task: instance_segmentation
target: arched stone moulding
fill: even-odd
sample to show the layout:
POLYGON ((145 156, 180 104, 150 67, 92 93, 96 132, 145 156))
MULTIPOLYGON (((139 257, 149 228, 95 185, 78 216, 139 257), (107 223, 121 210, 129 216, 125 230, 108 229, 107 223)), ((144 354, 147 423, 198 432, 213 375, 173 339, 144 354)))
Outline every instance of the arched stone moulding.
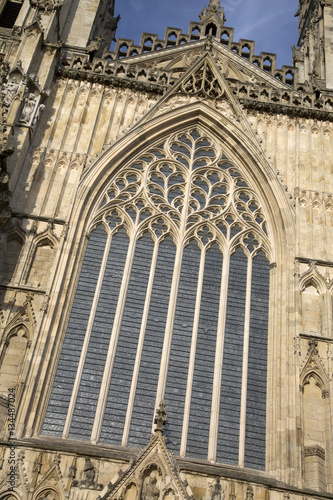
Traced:
MULTIPOLYGON (((74 205, 67 240, 60 258, 52 292, 54 298, 50 301, 49 318, 48 323, 42 326, 42 331, 48 331, 57 354, 52 360, 47 356, 41 370, 49 380, 43 387, 49 387, 38 404, 44 409, 25 423, 26 433, 39 432, 43 421, 52 384, 48 377, 55 368, 60 351, 67 321, 86 244, 81 235, 88 230, 88 222, 99 199, 106 185, 121 168, 125 168, 130 161, 149 147, 168 138, 171 134, 198 126, 222 145, 228 158, 241 168, 250 186, 255 188, 267 216, 268 230, 271 238, 273 253, 270 261, 276 263, 277 267, 273 266, 271 282, 271 298, 269 334, 272 347, 269 354, 268 367, 268 395, 267 446, 267 470, 273 471, 278 468, 296 467, 295 463, 271 463, 270 456, 280 457, 280 437, 276 436, 277 421, 284 418, 275 407, 273 390, 275 376, 286 370, 287 363, 279 360, 280 352, 285 359, 291 355, 291 350, 280 347, 281 341, 280 332, 285 329, 286 317, 285 300, 283 296, 286 290, 291 288, 287 278, 289 268, 291 277, 293 257, 288 249, 293 246, 295 233, 293 212, 276 174, 256 142, 222 115, 202 102, 195 102, 185 107, 172 110, 146 123, 142 123, 135 127, 124 137, 115 143, 83 174, 74 205), (64 282, 70 284, 67 292, 64 282)), ((24 421, 29 402, 28 390, 20 416, 24 421)), ((294 384, 294 374, 283 373, 291 381, 290 385, 294 384)), ((289 342, 293 335, 290 331, 287 335, 289 342)), ((292 294, 289 302, 293 303, 292 294)))

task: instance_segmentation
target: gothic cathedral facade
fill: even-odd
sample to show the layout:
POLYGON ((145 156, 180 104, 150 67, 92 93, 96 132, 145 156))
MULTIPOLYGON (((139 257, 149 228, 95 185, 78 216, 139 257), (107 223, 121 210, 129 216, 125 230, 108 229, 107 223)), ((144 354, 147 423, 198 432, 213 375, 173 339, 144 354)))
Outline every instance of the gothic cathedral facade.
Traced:
POLYGON ((187 31, 167 27, 164 39, 144 32, 138 45, 127 39, 117 39, 114 51, 109 51, 118 24, 113 0, 0 0, 1 127, 0 134, 0 500, 293 500, 333 498, 333 0, 299 0, 299 47, 293 47, 293 66, 277 67, 274 53, 256 54, 253 40, 235 40, 218 0, 211 0, 187 31))

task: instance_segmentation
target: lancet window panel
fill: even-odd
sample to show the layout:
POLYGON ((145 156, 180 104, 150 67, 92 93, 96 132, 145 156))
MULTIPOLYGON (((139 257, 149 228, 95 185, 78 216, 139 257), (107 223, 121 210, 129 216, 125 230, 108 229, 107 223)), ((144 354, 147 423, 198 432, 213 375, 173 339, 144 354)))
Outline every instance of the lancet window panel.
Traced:
POLYGON ((168 418, 165 431, 169 448, 177 454, 262 469, 265 455, 266 381, 270 248, 265 217, 259 198, 248 182, 243 168, 230 159, 217 141, 199 128, 176 134, 148 149, 121 169, 106 187, 89 223, 90 234, 43 428, 43 434, 137 448, 146 444, 153 427, 154 411, 163 398, 167 402, 168 418))

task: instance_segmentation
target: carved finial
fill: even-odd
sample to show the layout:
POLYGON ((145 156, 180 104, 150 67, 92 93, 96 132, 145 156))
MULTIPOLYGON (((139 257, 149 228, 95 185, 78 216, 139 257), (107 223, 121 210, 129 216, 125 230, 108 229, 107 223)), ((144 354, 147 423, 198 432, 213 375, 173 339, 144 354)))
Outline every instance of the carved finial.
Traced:
POLYGON ((201 21, 208 16, 214 14, 218 16, 222 22, 222 25, 226 20, 226 18, 224 12, 224 8, 221 8, 219 0, 210 0, 209 2, 208 9, 206 6, 202 11, 200 16, 199 16, 201 21))
POLYGON ((164 430, 164 426, 167 420, 167 416, 166 418, 167 413, 165 409, 165 402, 163 399, 160 404, 158 409, 156 411, 156 415, 154 421, 156 425, 155 432, 159 432, 162 434, 164 430))

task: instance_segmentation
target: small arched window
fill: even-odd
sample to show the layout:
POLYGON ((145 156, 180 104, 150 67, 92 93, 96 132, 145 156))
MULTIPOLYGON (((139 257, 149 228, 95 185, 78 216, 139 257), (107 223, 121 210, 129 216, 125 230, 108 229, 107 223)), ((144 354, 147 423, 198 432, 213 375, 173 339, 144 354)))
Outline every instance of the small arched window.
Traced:
POLYGON ((205 36, 210 36, 215 37, 217 32, 217 25, 216 27, 215 23, 210 23, 206 25, 205 36))

